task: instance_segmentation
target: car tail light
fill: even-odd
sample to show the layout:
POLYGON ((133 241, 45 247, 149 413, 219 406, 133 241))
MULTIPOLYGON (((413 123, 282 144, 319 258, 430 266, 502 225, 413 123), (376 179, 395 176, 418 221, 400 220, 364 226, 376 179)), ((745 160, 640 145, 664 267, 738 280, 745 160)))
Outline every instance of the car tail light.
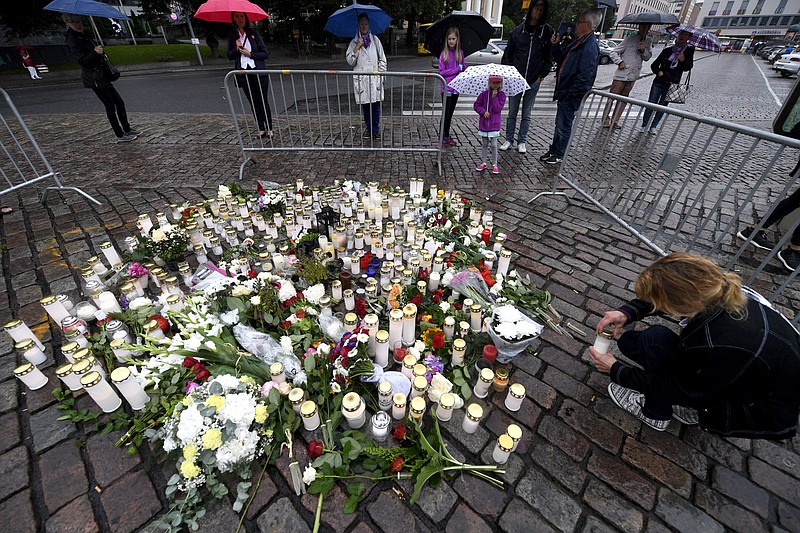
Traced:
POLYGON ((795 58, 791 58, 790 61, 795 62, 800 62, 800 57, 793 57, 795 58))

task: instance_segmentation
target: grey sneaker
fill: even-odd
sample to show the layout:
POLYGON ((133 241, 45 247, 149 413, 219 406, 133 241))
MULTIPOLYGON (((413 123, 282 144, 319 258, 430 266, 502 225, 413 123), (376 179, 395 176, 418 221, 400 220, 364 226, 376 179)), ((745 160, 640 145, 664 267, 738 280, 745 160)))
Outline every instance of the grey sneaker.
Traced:
POLYGON ((526 143, 523 142, 518 144, 518 152, 522 154, 526 153, 527 152, 526 143))
POLYGON ((644 395, 637 391, 623 387, 615 383, 610 383, 608 387, 609 396, 618 406, 633 415, 652 428, 658 431, 665 431, 669 425, 670 419, 664 420, 652 419, 646 416, 642 412, 642 407, 645 401, 644 395))
POLYGON ((694 409, 678 405, 672 405, 673 417, 680 422, 685 425, 696 425, 699 423, 699 419, 698 412, 694 409))
POLYGON ((142 133, 136 130, 132 129, 127 132, 125 132, 125 135, 134 136, 138 136, 142 133))
POLYGON ((507 140, 499 147, 500 150, 505 151, 511 148, 512 144, 512 142, 507 140))
POLYGON ((127 134, 123 134, 123 136, 119 137, 117 137, 117 142, 129 142, 134 140, 138 137, 136 135, 132 135, 125 133, 127 134))

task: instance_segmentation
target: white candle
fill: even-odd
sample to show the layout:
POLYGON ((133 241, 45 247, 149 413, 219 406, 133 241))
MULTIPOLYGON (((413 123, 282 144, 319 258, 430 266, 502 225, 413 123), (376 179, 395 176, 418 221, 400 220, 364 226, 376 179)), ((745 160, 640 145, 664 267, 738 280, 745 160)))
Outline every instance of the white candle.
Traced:
POLYGON ((304 429, 307 431, 315 431, 321 424, 317 407, 314 402, 309 400, 304 402, 301 406, 300 413, 303 420, 304 429))
POLYGON ((393 388, 391 382, 385 381, 379 382, 378 391, 379 395, 378 400, 378 405, 380 409, 384 411, 388 411, 392 408, 392 404, 393 388))
POLYGON ((35 365, 43 364, 47 358, 43 350, 38 347, 32 339, 26 339, 15 344, 15 349, 22 354, 27 361, 35 365))
POLYGON ((80 383, 102 410, 107 413, 113 412, 121 406, 122 401, 112 388, 101 376, 97 371, 91 371, 80 377, 80 383))
POLYGON ((392 309, 389 314, 389 334, 388 343, 393 352, 396 346, 400 346, 400 342, 402 338, 403 328, 403 311, 400 309, 392 309))
POLYGON ((458 338, 453 341, 452 349, 451 362, 453 366, 459 366, 463 365, 464 361, 464 357, 466 349, 466 340, 458 338))
POLYGON ((29 362, 26 362, 14 369, 15 376, 23 382, 26 386, 32 390, 37 390, 45 386, 48 381, 48 379, 36 366, 29 362))
POLYGON ((370 313, 364 316, 364 326, 367 330, 369 337, 368 354, 374 358, 376 353, 376 334, 378 331, 379 318, 376 314, 370 313))
POLYGON ((519 410, 526 394, 524 386, 519 383, 515 383, 510 386, 504 403, 507 409, 515 412, 519 410))
POLYGON ((601 354, 606 354, 610 348, 611 342, 613 338, 613 333, 605 331, 601 331, 603 332, 598 333, 594 342, 593 346, 594 350, 601 354))
POLYGON ((301 410, 302 405, 305 400, 305 392, 300 388, 294 387, 289 393, 288 398, 292 405, 294 411, 299 415, 301 410))
POLYGON ((510 424, 507 428, 506 434, 510 436, 513 440, 513 444, 511 452, 515 451, 522 437, 522 429, 518 425, 514 424, 510 424))
POLYGON ((410 415, 413 420, 417 422, 418 426, 422 424, 422 418, 424 415, 426 408, 426 404, 425 400, 423 396, 419 396, 414 398, 410 402, 410 415))
POLYGON ((285 382, 285 374, 284 365, 280 362, 275 362, 270 365, 270 372, 272 381, 277 383, 281 383, 285 382))
POLYGON ((389 332, 384 330, 380 330, 375 333, 376 348, 375 349, 375 363, 384 368, 389 366, 389 332))
POLYGON ((345 329, 350 332, 354 331, 358 323, 358 317, 355 313, 349 312, 344 316, 345 322, 345 329))
POLYGON ((282 254, 280 253, 275 253, 272 257, 273 264, 275 270, 280 270, 283 268, 284 262, 284 258, 282 254))
POLYGON ((417 309, 414 304, 407 304, 403 309, 403 324, 402 339, 405 344, 410 345, 414 343, 416 336, 416 321, 417 309))
POLYGON ((405 394, 401 393, 396 393, 393 397, 392 414, 392 418, 396 420, 403 420, 406 415, 406 398, 405 394))
POLYGON ((474 395, 479 398, 486 398, 487 395, 494 378, 494 372, 489 368, 483 368, 480 373, 479 378, 474 387, 473 390, 474 395))
POLYGON ((79 378, 72 370, 72 364, 68 363, 56 368, 55 373, 58 378, 72 391, 77 391, 82 389, 79 378))
POLYGON ((382 411, 378 411, 371 419, 371 429, 372 435, 376 442, 383 443, 388 439, 389 432, 390 418, 386 412, 382 411))
POLYGON ((107 261, 111 265, 112 269, 122 265, 122 260, 110 241, 107 241, 101 244, 100 243, 100 248, 104 255, 107 261))
POLYGON ((128 367, 117 367, 111 374, 111 379, 133 410, 139 410, 143 409, 150 398, 141 385, 133 375, 128 367))
POLYGON ((415 356, 411 354, 407 354, 404 358, 402 364, 401 373, 405 376, 410 380, 413 380, 414 376, 413 369, 416 364, 417 360, 415 356))
POLYGON ((352 275, 359 275, 361 271, 361 268, 360 259, 358 255, 353 255, 351 261, 351 271, 352 275))
POLYGON ((429 292, 433 292, 437 290, 439 286, 441 276, 439 272, 434 272, 429 273, 429 276, 427 288, 429 292))
POLYGON ((470 308, 470 326, 473 331, 480 331, 482 326, 481 308, 480 304, 473 304, 470 308))
POLYGON ((71 315, 62 302, 58 300, 56 296, 51 295, 45 297, 40 300, 41 304, 50 317, 58 324, 60 325, 63 319, 67 316, 71 316, 71 315))
POLYGON ((439 421, 446 422, 450 420, 452 416, 453 408, 455 401, 453 394, 449 393, 443 393, 440 398, 438 407, 436 409, 436 415, 439 421))
POLYGON ((503 434, 498 439, 492 454, 493 461, 498 464, 505 464, 507 461, 513 446, 513 440, 508 434, 503 434))
POLYGON ((148 236, 150 231, 153 226, 153 224, 148 214, 141 214, 138 218, 138 225, 141 230, 142 236, 148 236))
POLYGON ((426 378, 423 374, 422 376, 414 376, 412 383, 412 389, 410 393, 410 397, 412 400, 416 398, 424 395, 428 387, 428 383, 426 378))
POLYGON ((4 325, 5 330, 16 343, 28 339, 33 339, 34 342, 40 349, 45 350, 44 346, 26 324, 21 320, 17 319, 9 322, 4 325))
POLYGON ((101 310, 107 314, 114 313, 121 313, 121 308, 115 297, 113 293, 109 291, 104 291, 97 297, 96 302, 101 310))
POLYGON ((512 253, 510 250, 504 249, 500 249, 500 256, 498 261, 498 265, 497 274, 505 277, 507 275, 510 264, 510 261, 512 253))
POLYGON ((473 403, 467 407, 465 416, 462 423, 462 428, 465 433, 474 434, 479 426, 479 423, 483 415, 483 409, 479 404, 473 403))
POLYGON ((445 336, 448 340, 452 340, 454 336, 455 330, 455 318, 451 316, 447 316, 444 321, 443 332, 445 336))
POLYGON ((366 414, 365 405, 361 397, 355 392, 346 393, 342 401, 342 406, 341 411, 348 424, 351 429, 358 429, 362 427, 366 421, 366 414))
POLYGON ((342 300, 343 297, 343 293, 341 281, 335 279, 331 284, 331 297, 336 300, 342 300))
POLYGON ((125 363, 127 358, 129 358, 132 352, 122 347, 126 340, 123 338, 116 338, 111 340, 109 344, 117 360, 121 363, 125 363))

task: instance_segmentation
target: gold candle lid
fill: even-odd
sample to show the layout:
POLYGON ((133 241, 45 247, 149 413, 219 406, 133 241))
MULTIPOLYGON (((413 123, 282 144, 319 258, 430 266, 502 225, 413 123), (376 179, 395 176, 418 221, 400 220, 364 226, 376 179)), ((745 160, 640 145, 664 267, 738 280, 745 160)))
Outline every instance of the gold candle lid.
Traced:
POLYGON ((334 280, 331 284, 331 286, 335 288, 340 287, 341 287, 341 281, 339 280, 334 280))
POLYGON ((180 300, 180 295, 173 294, 168 296, 167 295, 166 302, 167 304, 172 305, 178 303, 180 300))
POLYGON ((112 371, 110 375, 111 381, 117 383, 122 382, 126 380, 131 376, 131 370, 127 367, 118 367, 112 371))
POLYGON ((120 285, 120 291, 123 293, 127 293, 133 290, 135 285, 131 282, 127 282, 120 285))
POLYGON ((343 296, 346 298, 348 298, 353 297, 354 293, 353 289, 345 289, 343 292, 343 296))
POLYGON ((451 316, 447 316, 444 320, 444 324, 448 326, 454 326, 455 324, 455 318, 451 316))
POLYGON ((513 447, 514 443, 512 437, 506 434, 502 434, 498 439, 498 445, 502 451, 510 452, 513 447))
POLYGON ((91 371, 85 375, 80 378, 80 384, 84 387, 91 387, 98 384, 102 379, 101 375, 96 371, 91 371))
POLYGON ((377 326, 379 322, 379 318, 376 314, 370 313, 371 314, 366 314, 364 318, 364 322, 366 327, 370 327, 377 326))
POLYGON ((384 396, 389 395, 392 393, 392 384, 387 381, 383 381, 379 383, 378 390, 379 394, 384 396))
POLYGON ((406 395, 402 393, 397 393, 393 395, 393 403, 395 407, 400 408, 405 408, 406 404, 406 395))
POLYGON ((483 409, 480 405, 476 403, 471 403, 467 408, 467 417, 474 421, 479 421, 483 416, 483 409))
POLYGON ((288 397, 289 401, 294 404, 301 402, 304 398, 304 393, 303 389, 297 387, 290 390, 288 397))
POLYGON ((486 383, 490 383, 493 381, 494 377, 494 373, 492 369, 487 368, 483 368, 480 373, 480 380, 486 383))
POLYGON ((4 325, 4 329, 9 330, 9 329, 13 329, 17 327, 23 323, 21 319, 15 319, 8 322, 4 325))
MULTIPOLYGON (((501 379, 499 380, 504 380, 508 379, 509 375, 508 370, 504 368, 499 368, 495 370, 495 377, 501 379)), ((524 389, 523 387, 523 391, 524 393, 524 389)))
POLYGON ((41 305, 45 306, 50 305, 56 302, 56 298, 54 295, 50 295, 42 298, 40 300, 41 305))
POLYGON ((513 397, 517 399, 523 399, 525 396, 525 389, 523 385, 519 383, 513 383, 509 388, 509 394, 513 397))
POLYGON ((380 330, 378 331, 377 331, 375 336, 376 342, 381 343, 387 343, 389 339, 389 332, 385 330, 380 330))
POLYGON ((110 241, 106 241, 102 243, 99 246, 100 249, 108 249, 112 247, 112 243, 110 241))
POLYGON ((466 342, 464 339, 460 338, 456 338, 453 342, 453 347, 454 351, 464 351, 466 348, 466 342))
POLYGON ((445 393, 441 395, 439 402, 440 407, 444 409, 452 409, 454 405, 455 401, 454 397, 452 393, 445 393))
POLYGON ((326 307, 330 305, 331 303, 331 299, 328 295, 324 295, 320 297, 319 301, 319 305, 322 307, 326 307))
POLYGON ((55 369, 55 373, 57 377, 62 378, 72 373, 73 373, 73 365, 69 363, 61 365, 55 369))
POLYGON ((613 331, 608 331, 604 330, 600 332, 599 331, 598 335, 606 339, 613 339, 613 331))
POLYGON ((310 418, 314 416, 317 412, 317 407, 314 402, 309 400, 304 402, 301 406, 300 411, 302 417, 306 418, 310 418))
POLYGON ((507 428, 506 434, 510 436, 514 441, 519 441, 522 436, 522 429, 518 425, 514 424, 510 424, 507 428))
POLYGON ((350 312, 345 315, 345 324, 356 324, 358 319, 357 315, 352 312, 350 312))
POLYGON ((92 355, 88 347, 84 347, 77 350, 73 353, 73 358, 76 362, 80 360, 85 359, 92 356, 90 355, 92 355))
POLYGON ((99 262, 99 257, 97 256, 92 256, 87 259, 87 263, 91 265, 93 265, 99 262))
POLYGON ((422 396, 417 396, 411 400, 410 409, 415 414, 421 415, 424 413, 426 406, 426 402, 422 396))
POLYGON ((413 374, 415 377, 418 376, 424 376, 427 372, 427 368, 424 364, 418 363, 413 366, 413 374))
POLYGON ((79 347, 77 343, 73 341, 66 343, 62 345, 61 350, 62 354, 70 354, 75 352, 78 348, 79 347))
POLYGON ((114 338, 116 339, 112 339, 109 343, 109 346, 113 349, 121 349, 125 341, 123 338, 114 338))
POLYGON ((91 370, 94 365, 93 359, 85 358, 80 360, 73 364, 73 372, 77 375, 85 374, 91 370))
POLYGON ((402 311, 405 318, 412 318, 416 315, 417 311, 417 309, 416 305, 412 304, 406 304, 408 305, 404 306, 402 311))
POLYGON ((390 316, 390 320, 398 321, 402 320, 403 316, 403 310, 398 308, 394 309, 392 309, 389 314, 390 316))
POLYGON ((460 329, 465 331, 470 329, 470 327, 469 323, 465 321, 461 321, 459 324, 460 329))
POLYGON ((476 313, 481 311, 481 305, 478 303, 473 303, 471 306, 471 312, 476 313))
POLYGON ((510 250, 506 249, 501 249, 500 253, 501 257, 505 258, 509 258, 512 256, 512 252, 510 250))
POLYGON ((146 332, 150 332, 160 327, 158 322, 155 320, 151 320, 144 324, 144 328, 146 332))
POLYGON ((280 362, 275 362, 270 365, 270 372, 272 376, 278 376, 282 373, 284 372, 284 365, 280 362))
POLYGON ((353 392, 348 392, 344 397, 342 401, 342 407, 344 411, 351 412, 355 412, 361 407, 362 403, 362 399, 357 393, 353 392))
POLYGON ((15 376, 21 376, 26 375, 32 372, 36 368, 32 363, 27 362, 20 365, 14 369, 15 376))
POLYGON ((427 380, 424 375, 421 376, 416 376, 413 381, 413 385, 414 389, 418 391, 423 392, 427 389, 428 385, 427 380))
POLYGON ((31 348, 35 345, 33 339, 27 338, 14 344, 14 349, 21 351, 26 351, 31 348))
POLYGON ((403 365, 404 367, 413 369, 413 368, 416 364, 417 359, 414 355, 410 354, 408 354, 404 357, 403 361, 403 365))

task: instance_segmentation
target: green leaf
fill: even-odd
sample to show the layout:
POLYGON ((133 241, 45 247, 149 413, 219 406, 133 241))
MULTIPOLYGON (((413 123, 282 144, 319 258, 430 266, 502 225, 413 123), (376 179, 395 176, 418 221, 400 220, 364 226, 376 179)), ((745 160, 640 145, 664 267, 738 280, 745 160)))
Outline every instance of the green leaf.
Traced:
POLYGON ((307 374, 311 375, 316 367, 316 362, 314 354, 308 354, 304 362, 304 369, 307 374))
POLYGON ((469 385, 468 383, 464 383, 461 387, 461 395, 462 397, 465 401, 471 397, 472 393, 472 389, 469 385))
POLYGON ((238 309, 240 313, 246 311, 246 306, 243 300, 239 298, 233 297, 227 297, 226 300, 229 309, 233 310, 238 309))
POLYGON ((332 488, 334 484, 334 478, 324 478, 315 480, 308 488, 307 492, 311 494, 319 494, 324 495, 328 493, 332 488))
POLYGON ((351 514, 355 513, 359 503, 361 499, 361 495, 350 495, 347 499, 345 504, 343 508, 343 514, 351 514))
POLYGON ((436 463, 424 467, 419 471, 415 485, 414 491, 410 500, 410 505, 414 505, 421 493, 425 485, 431 477, 441 473, 442 469, 440 465, 436 463))
POLYGON ((350 496, 361 496, 365 491, 365 484, 361 482, 354 482, 347 485, 347 491, 350 496))

